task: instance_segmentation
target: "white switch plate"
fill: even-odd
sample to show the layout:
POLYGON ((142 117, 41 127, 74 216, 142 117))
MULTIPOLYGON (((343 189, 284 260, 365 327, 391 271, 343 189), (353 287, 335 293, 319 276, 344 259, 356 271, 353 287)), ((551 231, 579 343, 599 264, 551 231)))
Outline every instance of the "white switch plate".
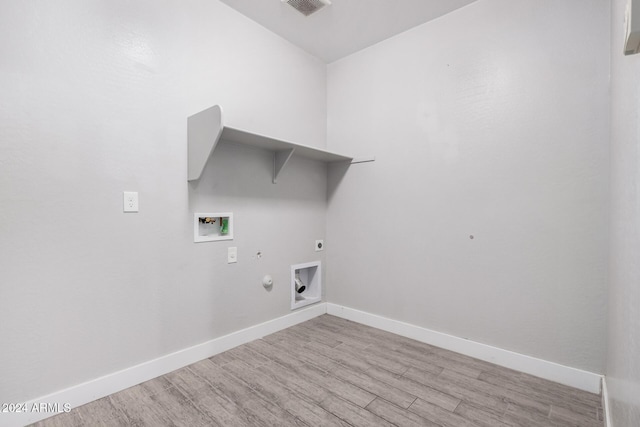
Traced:
POLYGON ((228 263, 237 263, 237 247, 228 247, 228 263))
POLYGON ((138 192, 134 192, 124 191, 123 194, 123 212, 139 212, 139 207, 138 192))
POLYGON ((324 250, 324 244, 323 240, 316 240, 315 243, 315 251, 320 251, 324 250))

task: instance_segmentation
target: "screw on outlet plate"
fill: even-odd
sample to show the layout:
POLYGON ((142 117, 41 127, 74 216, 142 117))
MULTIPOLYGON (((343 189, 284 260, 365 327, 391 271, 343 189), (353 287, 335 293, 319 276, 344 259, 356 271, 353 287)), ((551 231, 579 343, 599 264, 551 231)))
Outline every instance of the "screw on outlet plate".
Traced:
POLYGON ((324 248, 324 244, 323 240, 316 240, 315 243, 315 251, 322 251, 324 248))

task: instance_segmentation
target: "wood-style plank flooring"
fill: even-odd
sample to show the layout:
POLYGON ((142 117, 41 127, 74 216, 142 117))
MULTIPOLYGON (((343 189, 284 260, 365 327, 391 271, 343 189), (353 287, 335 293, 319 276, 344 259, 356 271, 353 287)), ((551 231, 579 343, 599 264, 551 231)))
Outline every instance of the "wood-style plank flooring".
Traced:
POLYGON ((392 426, 490 427, 513 426, 602 427, 604 423, 600 396, 561 385, 329 315, 319 317, 226 352, 35 424, 39 426, 358 426, 392 426))

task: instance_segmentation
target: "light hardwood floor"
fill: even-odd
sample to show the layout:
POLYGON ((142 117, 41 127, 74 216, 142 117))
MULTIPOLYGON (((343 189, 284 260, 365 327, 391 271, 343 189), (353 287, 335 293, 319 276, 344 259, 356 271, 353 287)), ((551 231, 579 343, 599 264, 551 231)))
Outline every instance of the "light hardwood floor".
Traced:
POLYGON ((557 426, 602 427, 604 423, 600 396, 551 382, 329 315, 319 317, 75 409, 40 422, 35 426, 264 426, 439 426, 446 427, 557 426))

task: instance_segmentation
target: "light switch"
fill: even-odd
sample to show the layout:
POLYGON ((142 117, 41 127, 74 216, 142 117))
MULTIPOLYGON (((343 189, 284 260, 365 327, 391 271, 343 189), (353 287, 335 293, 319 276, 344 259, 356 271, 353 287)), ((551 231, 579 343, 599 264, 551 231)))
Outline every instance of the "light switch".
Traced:
POLYGON ((228 250, 228 263, 236 263, 237 261, 237 247, 229 247, 228 250))

